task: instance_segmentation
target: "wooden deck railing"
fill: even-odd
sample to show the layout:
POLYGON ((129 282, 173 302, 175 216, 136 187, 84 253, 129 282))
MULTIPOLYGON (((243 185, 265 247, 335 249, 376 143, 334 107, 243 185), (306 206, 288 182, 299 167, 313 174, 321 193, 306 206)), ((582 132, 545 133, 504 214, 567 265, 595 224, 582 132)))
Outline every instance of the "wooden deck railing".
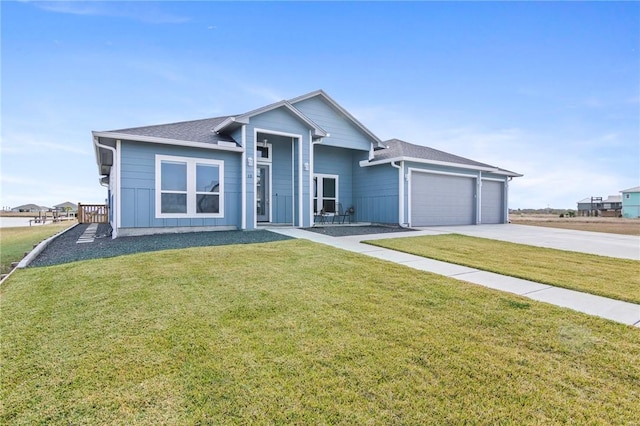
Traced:
POLYGON ((94 204, 84 204, 78 203, 78 223, 108 223, 109 221, 108 206, 103 204, 102 205, 94 204))

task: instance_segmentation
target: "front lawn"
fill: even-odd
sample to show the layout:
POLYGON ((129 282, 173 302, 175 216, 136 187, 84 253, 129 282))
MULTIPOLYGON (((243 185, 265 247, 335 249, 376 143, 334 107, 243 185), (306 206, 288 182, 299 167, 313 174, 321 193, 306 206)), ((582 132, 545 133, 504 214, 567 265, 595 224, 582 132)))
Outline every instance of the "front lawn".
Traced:
POLYGON ((270 243, 196 248, 146 253, 17 271, 1 288, 1 335, 0 424, 403 424, 557 424, 561 423, 630 424, 638 421, 640 393, 640 333, 639 329, 303 240, 270 243))
POLYGON ((11 269, 11 263, 19 261, 24 257, 25 252, 30 252, 34 245, 51 236, 76 223, 77 222, 63 222, 25 227, 13 227, 0 229, 0 273, 8 273, 11 269))
POLYGON ((640 261, 621 259, 531 246, 482 238, 452 234, 439 235, 364 241, 369 244, 447 262, 533 281, 634 303, 640 303, 640 261))

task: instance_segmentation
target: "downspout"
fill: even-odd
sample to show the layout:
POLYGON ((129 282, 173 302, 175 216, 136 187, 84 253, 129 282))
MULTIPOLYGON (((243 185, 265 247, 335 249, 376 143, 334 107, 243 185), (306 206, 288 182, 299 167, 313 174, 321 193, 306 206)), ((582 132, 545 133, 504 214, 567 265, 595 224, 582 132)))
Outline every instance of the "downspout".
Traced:
POLYGON ((389 164, 393 167, 398 169, 399 173, 398 177, 399 185, 399 203, 398 210, 399 218, 398 216, 400 226, 403 227, 405 223, 404 218, 405 213, 404 212, 405 197, 404 194, 404 172, 403 174, 404 166, 404 161, 400 161, 400 165, 397 165, 395 161, 394 161, 389 164))
POLYGON ((314 146, 323 142, 323 138, 311 142, 310 156, 310 165, 309 170, 310 174, 309 178, 310 182, 309 184, 310 206, 310 226, 314 226, 314 207, 313 202, 314 204, 313 178, 315 170, 314 157, 314 146))
POLYGON ((246 230, 247 226, 247 219, 246 215, 247 211, 247 177, 246 164, 247 160, 246 145, 246 125, 242 125, 241 140, 243 150, 241 156, 241 187, 242 185, 241 194, 241 222, 240 226, 241 230, 246 230))
POLYGON ((482 171, 478 171, 476 197, 476 225, 482 224, 482 171))
POLYGON ((508 200, 509 188, 509 182, 511 182, 513 178, 512 176, 509 176, 506 181, 504 190, 505 192, 505 198, 504 196, 505 202, 505 207, 504 205, 505 213, 505 223, 510 223, 509 212, 509 204, 508 200))
MULTIPOLYGON (((115 174, 116 180, 115 182, 116 194, 119 192, 118 184, 117 167, 117 152, 115 148, 105 145, 99 143, 99 138, 94 136, 94 145, 98 150, 98 156, 100 156, 99 151, 100 147, 106 149, 112 152, 112 157, 113 161, 111 174, 109 176, 111 180, 111 175, 115 174)), ((116 211, 114 211, 114 216, 115 229, 112 230, 112 238, 116 238, 119 225, 118 221, 119 217, 118 211, 117 211, 120 207, 118 204, 116 207, 116 211)), ((98 159, 98 164, 100 167, 100 163, 98 159)))

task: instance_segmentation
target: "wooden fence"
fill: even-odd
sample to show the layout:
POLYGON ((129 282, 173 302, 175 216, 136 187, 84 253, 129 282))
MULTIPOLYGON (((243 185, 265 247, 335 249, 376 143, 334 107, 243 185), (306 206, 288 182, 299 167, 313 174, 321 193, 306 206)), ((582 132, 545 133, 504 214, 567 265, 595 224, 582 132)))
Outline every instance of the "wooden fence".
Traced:
POLYGON ((109 223, 108 205, 88 204, 84 204, 78 203, 78 223, 109 223))

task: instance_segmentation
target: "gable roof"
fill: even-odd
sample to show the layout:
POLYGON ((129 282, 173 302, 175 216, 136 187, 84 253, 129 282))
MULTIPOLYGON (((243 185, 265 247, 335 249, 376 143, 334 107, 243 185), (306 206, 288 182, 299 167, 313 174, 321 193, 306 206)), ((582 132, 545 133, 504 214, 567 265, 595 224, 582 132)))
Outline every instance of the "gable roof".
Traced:
POLYGON ((398 161, 409 161, 439 165, 454 166, 476 170, 485 171, 515 177, 519 177, 523 175, 483 163, 479 162, 462 157, 429 147, 414 144, 397 139, 392 139, 384 142, 387 148, 375 151, 373 159, 368 162, 372 165, 377 164, 388 163, 398 161))
POLYGON ((68 207, 72 209, 77 209, 77 205, 73 203, 67 201, 53 206, 54 208, 59 209, 68 207))
POLYGON ((288 101, 291 105, 295 106, 295 104, 314 97, 319 97, 326 101, 330 106, 345 117, 355 125, 355 126, 378 144, 378 148, 383 148, 384 146, 381 140, 346 110, 322 90, 320 89, 294 98, 288 101))
POLYGON ((619 191, 619 192, 626 193, 635 193, 640 192, 640 186, 636 186, 631 188, 619 191))
POLYGON ((283 100, 251 111, 238 116, 230 116, 213 128, 214 132, 221 132, 238 127, 243 124, 248 124, 250 119, 255 116, 280 108, 284 108, 314 131, 314 137, 324 137, 328 136, 328 133, 318 125, 288 102, 283 100))

